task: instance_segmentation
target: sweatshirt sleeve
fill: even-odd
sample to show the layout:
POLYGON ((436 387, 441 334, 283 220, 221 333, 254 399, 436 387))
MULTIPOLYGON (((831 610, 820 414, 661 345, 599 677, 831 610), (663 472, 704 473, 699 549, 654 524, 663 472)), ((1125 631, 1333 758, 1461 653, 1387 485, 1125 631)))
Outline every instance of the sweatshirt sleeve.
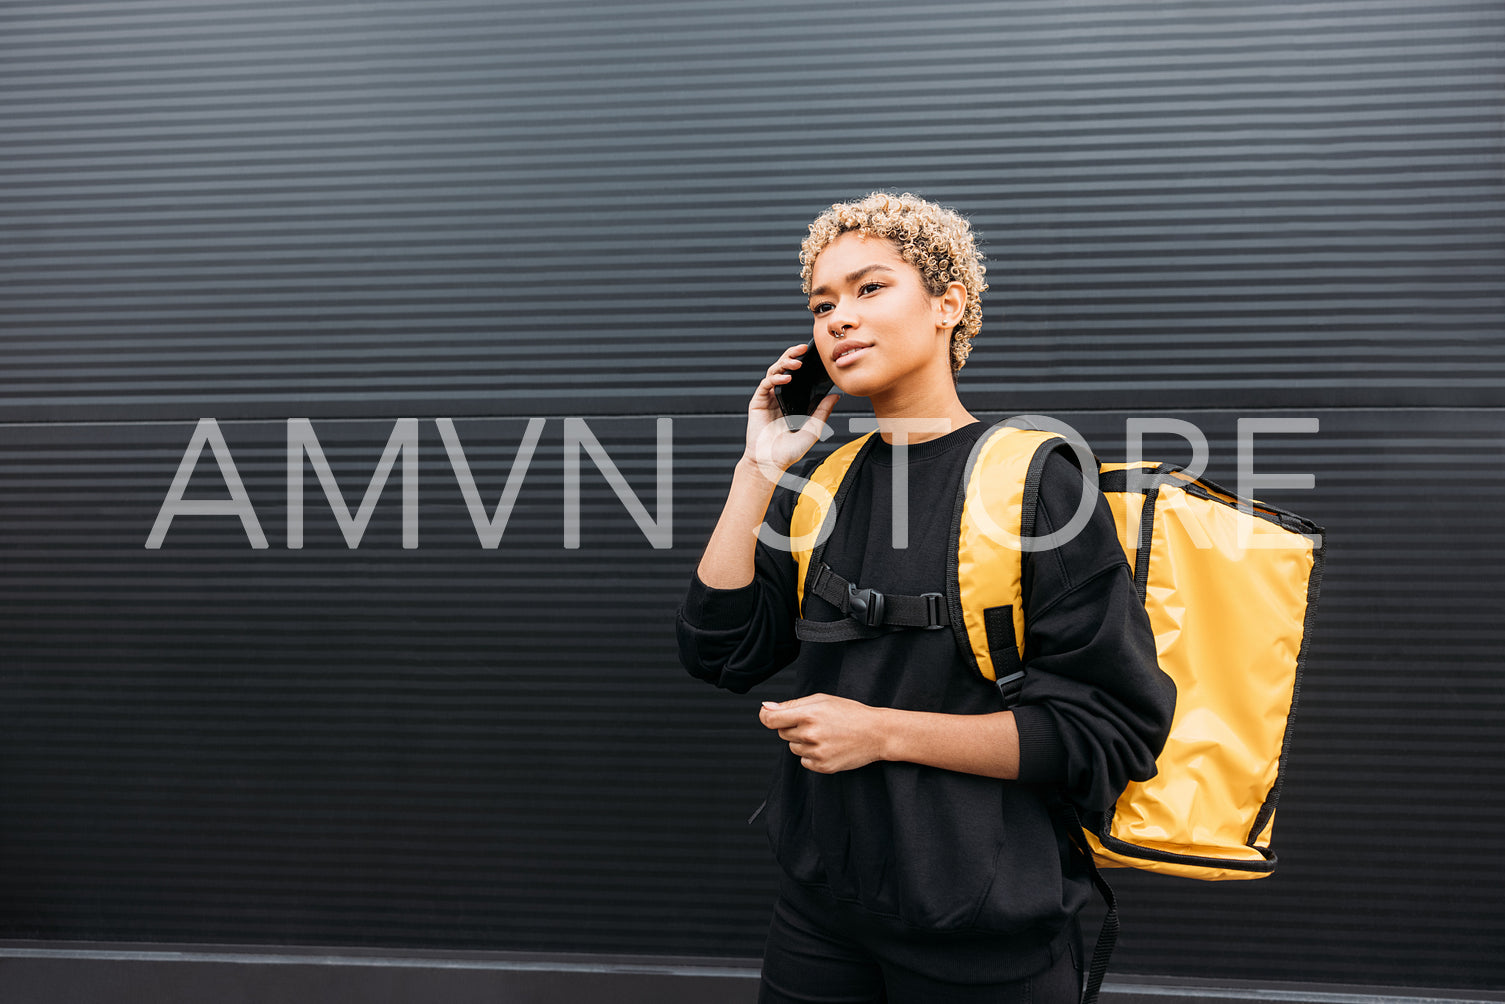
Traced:
MULTIPOLYGON (((1020 737, 1020 780, 1059 784, 1070 801, 1089 812, 1106 810, 1130 780, 1146 780, 1155 774, 1155 760, 1168 737, 1175 700, 1175 685, 1158 667, 1152 629, 1136 590, 1105 498, 1099 494, 1089 524, 1070 541, 1050 550, 1025 554, 1024 599, 1027 626, 1023 691, 1015 715, 1020 737)), ((1041 478, 1036 535, 1052 532, 1068 524, 1086 487, 1082 475, 1070 460, 1057 451, 1047 459, 1041 478)))
MULTIPOLYGON (((736 693, 744 693, 792 662, 800 650, 795 631, 797 604, 795 563, 792 555, 759 541, 756 545, 754 580, 744 588, 720 589, 707 586, 693 571, 688 591, 677 617, 676 631, 680 660, 690 675, 736 693)), ((770 528, 786 536, 797 494, 782 487, 774 492, 765 521, 770 528)))

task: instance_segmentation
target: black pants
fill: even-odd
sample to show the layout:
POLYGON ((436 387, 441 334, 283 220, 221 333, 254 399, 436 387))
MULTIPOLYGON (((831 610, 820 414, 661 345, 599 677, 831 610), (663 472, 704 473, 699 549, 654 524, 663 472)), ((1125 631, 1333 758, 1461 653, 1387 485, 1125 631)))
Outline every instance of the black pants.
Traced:
POLYGON ((781 895, 775 906, 762 969, 759 1004, 1075 1004, 1081 997, 1081 970, 1075 945, 1060 953, 1045 970, 1014 980, 984 984, 948 981, 929 977, 882 957, 870 940, 796 898, 781 895))

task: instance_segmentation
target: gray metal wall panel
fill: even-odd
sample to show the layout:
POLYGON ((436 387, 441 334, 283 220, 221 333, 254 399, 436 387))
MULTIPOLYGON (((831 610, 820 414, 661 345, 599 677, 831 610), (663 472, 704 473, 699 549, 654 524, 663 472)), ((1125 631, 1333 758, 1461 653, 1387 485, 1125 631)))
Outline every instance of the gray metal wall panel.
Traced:
POLYGON ((821 204, 877 186, 912 188, 967 208, 990 244, 991 320, 966 384, 987 407, 1093 407, 1105 392, 1124 404, 1497 404, 1505 365, 1498 328, 1505 254, 1499 104, 1505 13, 1496 2, 1265 4, 730 5, 710 3, 390 4, 8 5, 0 13, 0 117, 6 294, 0 417, 14 419, 250 417, 637 411, 644 396, 684 411, 721 410, 740 378, 803 329, 793 241, 821 204))
MULTIPOLYGON (((761 833, 744 825, 773 754, 745 699, 705 691, 677 669, 669 619, 724 493, 749 377, 808 328, 797 292, 796 237, 822 204, 876 187, 911 188, 968 210, 989 246, 988 322, 961 383, 973 409, 1060 413, 1112 457, 1127 414, 1176 414, 1210 431, 1216 476, 1230 481, 1237 414, 1320 414, 1320 435, 1262 440, 1261 467, 1316 472, 1318 490, 1275 498, 1330 527, 1330 568, 1276 838, 1285 861, 1272 881, 1219 887, 1127 875, 1120 971, 1206 977, 1499 987, 1505 882, 1499 859, 1501 531, 1491 513, 1502 486, 1505 253, 1500 115, 1505 13, 1497 3, 1007 5, 425 4, 7 5, 0 9, 0 604, 0 936, 748 955, 760 945, 772 872, 761 833), (311 476, 306 548, 286 549, 284 419, 310 415, 353 509, 397 415, 421 415, 420 549, 402 550, 397 487, 389 485, 359 550, 347 550, 311 476), (652 511, 653 415, 675 413, 674 548, 656 552, 587 462, 582 548, 563 549, 561 415, 591 415, 591 425, 652 511), (253 551, 236 520, 179 518, 159 552, 142 547, 198 417, 218 417, 272 546, 253 551), (480 549, 431 418, 455 416, 487 507, 499 497, 528 416, 552 417, 500 548, 480 549)), ((193 494, 224 494, 206 455, 193 494)))
MULTIPOLYGON (((690 682, 677 667, 668 626, 738 447, 739 421, 725 418, 675 423, 674 548, 655 551, 587 462, 580 550, 562 547, 562 423, 550 422, 499 549, 481 549, 432 426, 421 430, 420 548, 401 550, 398 487, 390 483, 359 550, 347 550, 322 499, 310 493, 304 550, 286 549, 282 423, 227 424, 226 438, 272 546, 253 551, 235 518, 179 517, 158 552, 142 546, 192 428, 186 424, 39 426, 8 429, 0 519, 7 635, 0 741, 8 819, 0 838, 7 930, 12 936, 205 940, 745 954, 759 943, 772 874, 761 832, 741 822, 758 800, 775 747, 753 720, 758 696, 731 697, 690 682)), ((1505 758, 1497 724, 1505 708, 1496 661, 1505 533, 1479 502, 1503 490, 1505 427, 1493 411, 1322 412, 1319 435, 1261 437, 1257 470, 1316 472, 1317 491, 1265 494, 1329 526, 1329 568, 1276 835, 1285 862, 1269 882, 1208 885, 1126 874, 1122 972, 1487 986, 1496 981, 1505 875, 1489 852, 1505 803, 1492 779, 1505 758)), ((317 425, 352 508, 391 427, 376 421, 317 425)), ((640 416, 591 424, 644 503, 653 509, 654 421, 640 416)), ((500 495, 522 420, 459 422, 486 505, 500 495)), ((1234 412, 1180 412, 1210 435, 1213 477, 1234 481, 1234 412)), ((1122 454, 1123 415, 1061 413, 1108 457, 1122 454)), ((195 498, 223 494, 206 454, 191 488, 195 498)), ((1180 443, 1152 442, 1174 459, 1180 443)))

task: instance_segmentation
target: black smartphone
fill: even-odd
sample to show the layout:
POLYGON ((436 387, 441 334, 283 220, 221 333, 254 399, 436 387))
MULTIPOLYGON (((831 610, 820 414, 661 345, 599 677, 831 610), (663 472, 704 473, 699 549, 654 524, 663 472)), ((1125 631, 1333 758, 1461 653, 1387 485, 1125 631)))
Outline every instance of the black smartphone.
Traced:
POLYGON ((833 390, 833 384, 812 338, 803 354, 799 358, 801 365, 798 369, 785 370, 791 375, 790 381, 774 386, 774 396, 781 413, 786 419, 798 415, 808 416, 813 413, 825 396, 833 390))

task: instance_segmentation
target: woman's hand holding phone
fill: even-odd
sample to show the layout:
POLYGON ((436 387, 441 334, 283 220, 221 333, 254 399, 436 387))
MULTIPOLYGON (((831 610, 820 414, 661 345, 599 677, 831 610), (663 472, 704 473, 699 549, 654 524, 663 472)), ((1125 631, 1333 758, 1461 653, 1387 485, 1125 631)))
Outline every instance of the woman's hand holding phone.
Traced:
MULTIPOLYGON (((791 430, 775 398, 775 387, 788 385, 793 373, 804 365, 801 357, 814 349, 804 344, 789 347, 767 371, 749 403, 745 451, 736 468, 725 505, 696 572, 703 584, 716 589, 739 589, 753 581, 755 574, 755 547, 771 496, 782 472, 801 458, 818 439, 819 423, 808 420, 797 430, 791 430)), ((814 410, 813 418, 822 423, 828 419, 839 395, 828 393, 814 410)))
MULTIPOLYGON (((819 424, 828 419, 840 395, 834 392, 825 395, 810 416, 817 421, 807 421, 796 432, 786 423, 775 394, 775 388, 796 379, 793 374, 808 364, 801 357, 816 351, 812 343, 790 346, 768 370, 749 403, 745 458, 755 462, 770 463, 785 471, 801 458, 818 439, 819 424)), ((821 366, 818 355, 808 365, 821 366)))

